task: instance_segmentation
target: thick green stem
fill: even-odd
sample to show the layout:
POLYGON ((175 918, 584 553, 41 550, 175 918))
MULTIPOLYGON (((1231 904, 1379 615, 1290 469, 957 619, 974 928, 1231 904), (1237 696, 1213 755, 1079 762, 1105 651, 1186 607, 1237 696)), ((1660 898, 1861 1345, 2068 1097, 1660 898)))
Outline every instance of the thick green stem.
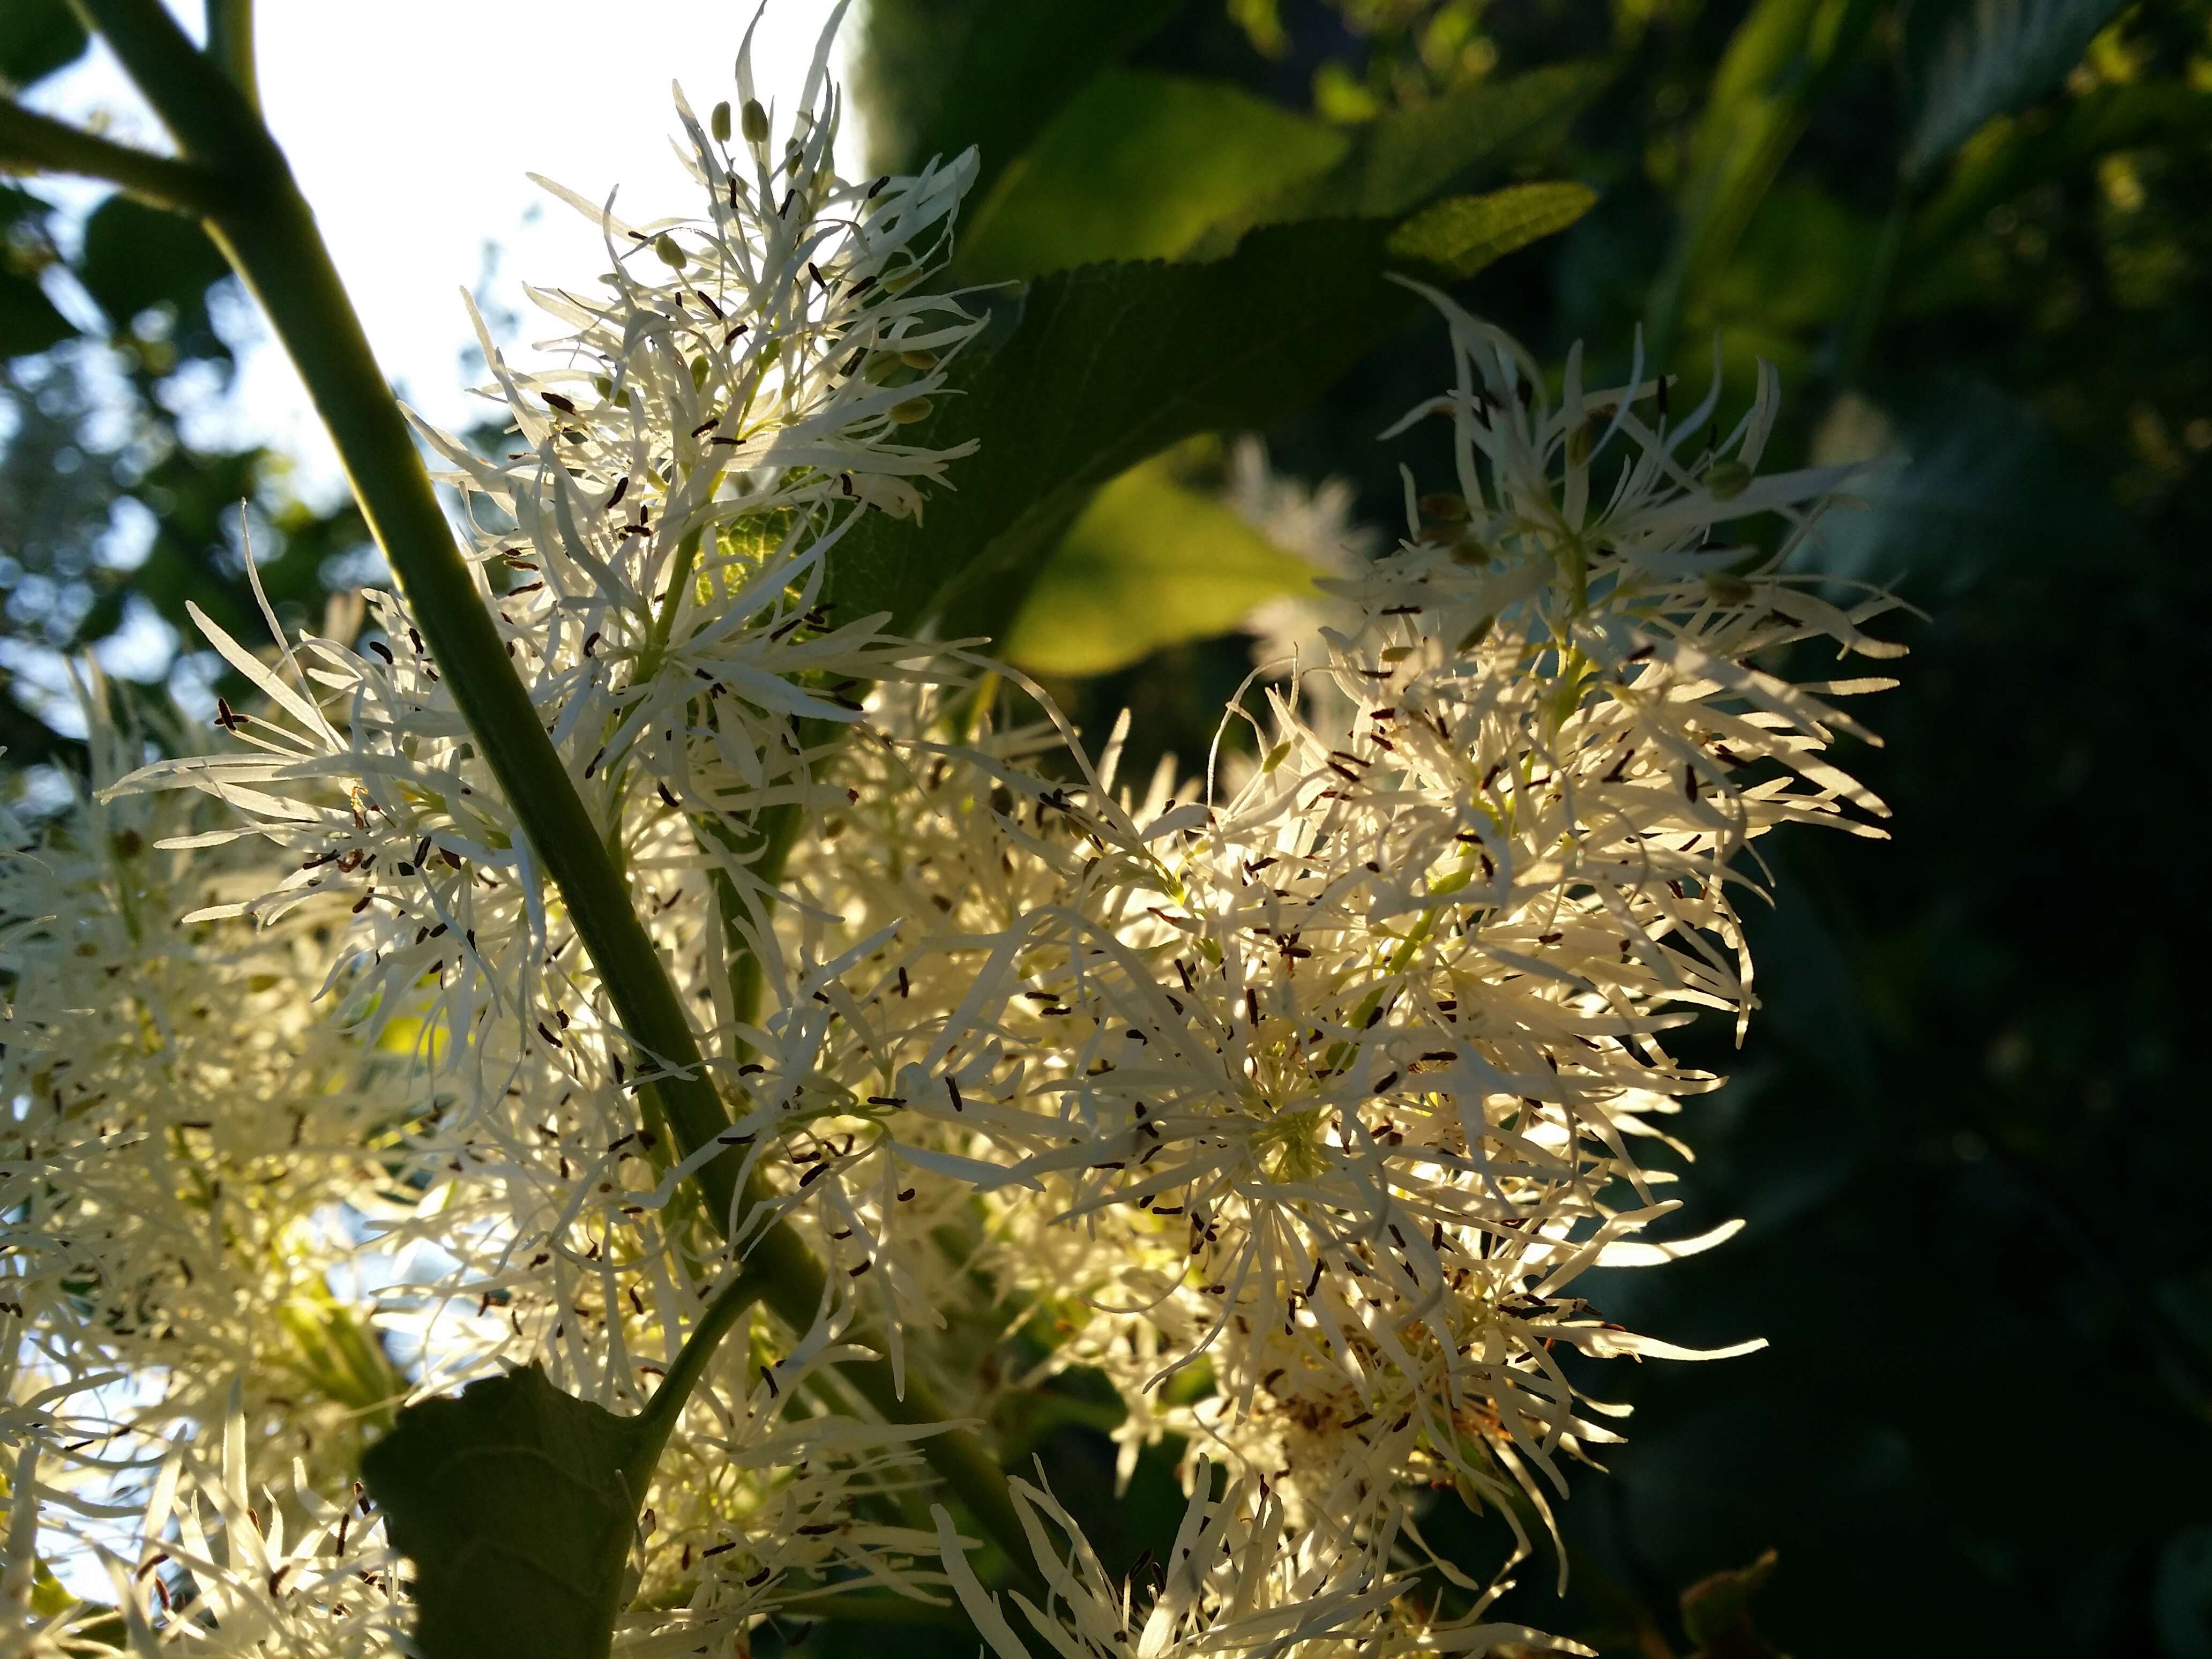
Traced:
POLYGON ((207 52, 240 91, 250 107, 258 111, 259 106, 253 33, 252 0, 206 0, 207 52))
POLYGON ((1911 219, 1912 192, 1910 184, 1900 182, 1881 235, 1870 268, 1862 285, 1842 353, 1837 379, 1846 388, 1859 386, 1895 279, 1899 258, 1911 219))
MULTIPOLYGON (((575 785, 514 672, 471 568, 460 552, 410 433, 283 153, 228 75, 195 47, 157 0, 72 0, 105 38, 193 161, 218 172, 232 191, 210 219, 210 228, 267 313, 330 432, 366 520, 404 590, 414 617, 537 857, 556 885, 629 1039, 649 1058, 654 1104, 687 1153, 722 1140, 732 1125, 676 991, 575 785)), ((1030 1557, 1001 1471, 971 1434, 956 1429, 923 1438, 920 1449, 1027 1577, 1030 1557)), ((798 1330, 811 1328, 823 1305, 824 1270, 796 1233, 780 1220, 754 1231, 746 1247, 745 1277, 759 1280, 765 1304, 798 1330)), ((725 1233, 736 1232, 769 1194, 757 1178, 739 1190, 742 1148, 733 1146, 701 1167, 695 1177, 710 1217, 725 1233)), ((914 1378, 901 1396, 885 1361, 846 1366, 856 1389, 890 1421, 944 1422, 945 1408, 914 1378)))
POLYGON ((222 181, 208 169, 119 144, 6 102, 0 102, 0 173, 49 173, 100 179, 121 185, 127 192, 160 206, 182 210, 205 218, 226 206, 222 181))

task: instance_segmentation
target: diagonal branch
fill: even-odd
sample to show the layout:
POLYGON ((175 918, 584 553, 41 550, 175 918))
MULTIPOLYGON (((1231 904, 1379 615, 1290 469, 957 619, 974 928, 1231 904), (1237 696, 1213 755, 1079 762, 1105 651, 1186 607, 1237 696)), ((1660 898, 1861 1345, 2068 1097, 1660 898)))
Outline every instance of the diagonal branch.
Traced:
POLYGON ((253 27, 252 0, 206 0, 207 52, 240 89, 249 106, 258 111, 259 107, 253 27))
POLYGON ((123 145, 6 101, 0 101, 0 172, 53 173, 105 179, 147 201, 207 218, 225 210, 230 199, 221 177, 205 167, 123 145))

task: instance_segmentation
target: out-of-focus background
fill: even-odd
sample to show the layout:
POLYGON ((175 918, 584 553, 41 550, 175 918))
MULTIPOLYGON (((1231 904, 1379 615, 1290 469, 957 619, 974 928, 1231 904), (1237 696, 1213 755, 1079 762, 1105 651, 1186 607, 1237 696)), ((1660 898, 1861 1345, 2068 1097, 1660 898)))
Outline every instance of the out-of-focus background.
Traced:
MULTIPOLYGON (((1736 1080, 1686 1114, 1691 1218, 1749 1221, 1721 1250, 1590 1291, 1610 1315, 1686 1344, 1768 1336, 1766 1352, 1718 1364, 1612 1367, 1598 1391, 1634 1401, 1631 1437, 1560 1510, 1575 1571, 1564 1604, 1540 1560, 1499 1611, 1620 1654, 2063 1653, 2212 1659, 2212 1130, 2186 1050, 2203 975, 2203 698, 2212 603, 2212 3, 2016 0, 873 0, 848 21, 835 60, 851 78, 855 171, 981 144, 986 173, 967 211, 970 268, 988 276, 1182 244, 1148 204, 1165 176, 1231 207, 1340 130, 1492 89, 1501 112, 1536 86, 1578 90, 1492 165, 1588 182, 1599 204, 1574 230, 1485 271, 1460 296, 1558 364, 1584 339, 1597 376, 1626 376, 1635 334, 1697 394, 1715 352, 1738 409, 1762 356, 1779 367, 1787 402, 1772 465, 1894 454, 1816 555, 1833 572, 1893 582, 1918 607, 1903 686, 1864 711, 1888 742, 1856 762, 1895 809, 1893 842, 1802 836, 1763 844, 1775 904, 1751 906, 1764 1006, 1741 1051, 1718 1029, 1689 1045, 1736 1080), (1681 1591, 1776 1552, 1748 1625, 1684 1628, 1681 1591)), ((0 185, 0 727, 14 789, 34 804, 76 754, 67 662, 94 657, 120 694, 210 708, 222 671, 182 632, 185 600, 250 629, 238 502, 279 609, 313 623, 380 568, 289 373, 196 228, 92 189, 0 185)), ((588 281, 598 230, 526 184, 532 170, 643 215, 687 205, 666 143, 672 76, 702 106, 721 96, 750 12, 735 5, 333 6, 266 0, 262 26, 266 97, 390 371, 430 418, 462 429, 477 421, 465 288, 503 346, 533 338, 520 281, 588 281)), ((1441 451, 1373 439, 1447 374, 1441 330, 1424 321, 1267 431, 1189 446, 1107 492, 1067 536, 1007 639, 1096 733, 1127 704, 1142 746, 1197 759, 1267 630, 1297 617, 1311 569, 1388 546, 1403 523, 1398 461, 1443 484, 1441 451)), ((56 0, 5 0, 0 70, 33 104, 150 140, 152 127, 56 0)), ((1077 1389, 1001 1434, 1045 1455, 1064 1494, 1094 1505, 1109 1476, 1096 1406, 1077 1389)), ((764 84, 797 86, 826 6, 769 0, 756 49, 764 84)), ((1095 1538, 1126 1567, 1167 1484, 1159 1459, 1095 1538)), ((1423 1522, 1431 1540, 1483 1565, 1497 1534, 1441 1496, 1423 1522)))

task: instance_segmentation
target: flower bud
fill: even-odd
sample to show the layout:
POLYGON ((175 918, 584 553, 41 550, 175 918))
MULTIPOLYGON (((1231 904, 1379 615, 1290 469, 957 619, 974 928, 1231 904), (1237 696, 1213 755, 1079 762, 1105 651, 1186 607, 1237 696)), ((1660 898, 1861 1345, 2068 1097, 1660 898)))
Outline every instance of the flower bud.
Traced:
POLYGON ((711 131, 716 142, 726 144, 731 138, 732 131, 732 107, 726 100, 714 105, 711 116, 711 131))
POLYGON ((889 410, 891 420, 901 425, 915 423, 927 418, 932 411, 932 404, 927 398, 912 398, 895 405, 889 410))
POLYGON ((1753 482, 1753 475, 1750 468, 1740 460, 1717 461, 1709 468, 1705 479, 1707 489, 1716 501, 1727 501, 1742 494, 1753 482))
POLYGON ((659 258, 672 268, 680 270, 685 263, 685 255, 672 236, 664 234, 656 238, 653 245, 654 251, 659 258))
POLYGON ((769 122, 766 110, 757 100, 748 99, 744 105, 742 118, 742 128, 744 138, 750 143, 763 143, 769 136, 769 122))

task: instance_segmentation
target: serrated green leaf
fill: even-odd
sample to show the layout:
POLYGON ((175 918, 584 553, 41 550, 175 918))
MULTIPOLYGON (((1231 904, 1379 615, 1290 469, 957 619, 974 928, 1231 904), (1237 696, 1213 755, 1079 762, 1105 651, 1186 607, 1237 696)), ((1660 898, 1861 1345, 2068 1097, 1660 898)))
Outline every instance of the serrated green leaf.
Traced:
POLYGON ((902 143, 894 131, 892 163, 912 167, 936 155, 949 158, 974 144, 981 155, 976 191, 984 192, 1063 106, 1093 78, 1155 33, 1183 5, 1185 0, 1057 0, 1047 6, 1032 0, 984 0, 981 5, 950 7, 910 0, 873 0, 867 19, 867 76, 892 123, 909 134, 902 143))
POLYGON ((1315 567, 1274 545, 1218 501, 1178 483, 1166 462, 1157 459, 1132 470, 1101 489, 1048 557, 1005 641, 1009 659, 1033 672, 1072 676, 1104 672, 1133 663, 1162 647, 1231 631, 1260 604, 1273 597, 1311 592, 1315 567))
POLYGON ((1247 236, 1230 257, 1209 262, 1097 264, 1042 276, 1027 288, 1009 338, 995 352, 963 361, 931 419, 913 429, 915 441, 942 448, 977 439, 979 452, 955 465, 953 489, 936 493, 921 525, 870 514, 842 541, 829 571, 830 598, 849 615, 889 610, 899 628, 936 617, 951 633, 1001 635, 1045 555, 1098 487, 1177 441, 1194 434, 1261 427, 1314 397, 1366 350, 1398 331, 1416 311, 1415 297, 1384 277, 1394 267, 1426 276, 1471 274, 1479 249, 1462 246, 1451 274, 1389 252, 1390 222, 1352 220, 1267 227, 1247 236))
POLYGON ((1218 221, 1299 179, 1323 173, 1343 156, 1351 142, 1344 133, 1219 82, 1111 69, 1099 76, 1059 112, 1030 149, 1011 164, 974 215, 961 240, 956 269, 965 281, 1015 278, 1107 259, 1176 258, 1188 251, 1218 221))
POLYGON ((1510 253, 1572 225, 1595 203, 1595 192, 1577 182, 1555 181, 1510 186, 1486 195, 1449 198, 1425 209, 1395 229, 1386 245, 1389 253, 1454 280, 1463 279, 1510 253))
POLYGON ((1250 225, 1329 217, 1390 217, 1412 211, 1440 192, 1466 189, 1504 176, 1509 169, 1547 158, 1564 143, 1574 120, 1602 88, 1614 71, 1603 64, 1569 63, 1462 88, 1425 103, 1392 110, 1358 128, 1346 153, 1334 167, 1274 192, 1218 228, 1199 251, 1224 251, 1250 225))
POLYGON ((622 1418, 560 1391, 535 1364, 410 1407, 363 1458, 364 1481, 385 1515, 391 1541, 414 1563, 415 1644, 426 1659, 605 1659, 624 1597, 626 1568, 653 1444, 640 1419, 622 1418))
POLYGON ((1918 179, 1994 117, 2017 112, 2056 87, 2074 68, 2099 30, 2121 9, 2122 0, 1975 0, 1971 13, 1959 17, 1944 31, 1920 68, 1915 116, 1900 167, 1907 179, 1918 179))

